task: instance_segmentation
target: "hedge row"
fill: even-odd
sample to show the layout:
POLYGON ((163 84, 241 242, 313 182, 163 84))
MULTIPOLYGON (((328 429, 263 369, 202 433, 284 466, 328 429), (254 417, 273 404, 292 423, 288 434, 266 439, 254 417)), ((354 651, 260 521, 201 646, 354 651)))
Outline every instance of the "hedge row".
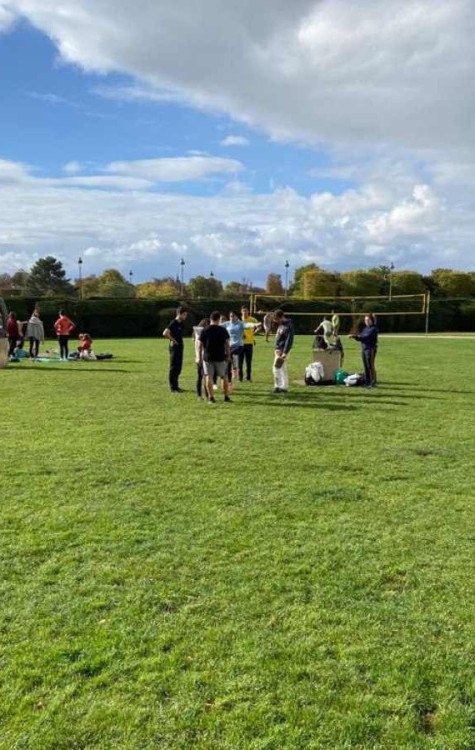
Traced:
MULTIPOLYGON (((47 336, 52 335, 54 321, 60 308, 64 308, 66 312, 77 324, 78 331, 88 331, 93 337, 108 338, 151 337, 159 335, 173 317, 180 300, 176 299, 147 300, 127 299, 90 299, 84 300, 49 298, 40 299, 24 298, 6 299, 7 308, 16 312, 18 319, 27 320, 35 305, 39 305, 47 336)), ((475 300, 454 299, 450 300, 433 300, 431 304, 429 330, 433 332, 448 331, 473 331, 475 327, 475 300)), ((293 315, 296 333, 311 333, 324 313, 328 313, 328 303, 288 299, 281 305, 288 313, 311 312, 310 316, 293 315)), ((249 297, 231 300, 196 299, 184 301, 190 312, 186 325, 186 334, 190 335, 193 326, 202 318, 209 315, 213 310, 221 310, 226 313, 233 309, 239 311, 242 304, 249 305, 249 297)), ((379 315, 378 326, 382 332, 424 332, 425 320, 423 315, 379 315)), ((332 306, 336 311, 348 314, 341 317, 341 331, 348 334, 361 318, 364 310, 359 301, 352 303, 339 301, 332 306)), ((372 303, 372 312, 379 313, 394 311, 394 302, 379 300, 372 303)))

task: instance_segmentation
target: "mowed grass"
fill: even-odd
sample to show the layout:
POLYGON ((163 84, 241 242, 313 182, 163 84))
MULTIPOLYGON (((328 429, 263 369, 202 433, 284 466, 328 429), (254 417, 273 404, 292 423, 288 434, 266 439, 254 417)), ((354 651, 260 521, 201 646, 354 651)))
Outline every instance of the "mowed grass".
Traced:
MULTIPOLYGON (((475 340, 382 339, 377 362, 381 386, 373 391, 335 387, 309 388, 295 383, 286 398, 271 395, 271 345, 260 338, 255 351, 254 382, 237 388, 232 404, 210 407, 195 399, 192 342, 186 341, 183 395, 168 393, 166 344, 162 341, 114 341, 96 345, 117 355, 110 362, 13 365, 0 372, 2 434, 1 473, 0 748, 11 750, 134 749, 219 750, 402 749, 474 750, 475 742, 474 390, 475 340)), ((310 358, 311 338, 299 337, 290 361, 291 379, 298 380, 310 358)), ((359 345, 346 343, 348 370, 360 370, 359 345)))

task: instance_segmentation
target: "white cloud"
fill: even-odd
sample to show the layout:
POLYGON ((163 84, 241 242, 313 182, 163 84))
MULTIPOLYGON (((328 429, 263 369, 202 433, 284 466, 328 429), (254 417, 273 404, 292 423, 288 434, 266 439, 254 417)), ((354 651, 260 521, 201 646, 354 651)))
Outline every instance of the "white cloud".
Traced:
POLYGON ((71 174, 76 174, 82 171, 83 168, 81 163, 76 160, 72 160, 63 165, 62 169, 64 173, 71 174))
POLYGON ((221 146, 245 146, 249 145, 249 141, 246 137, 242 136, 233 135, 229 135, 223 139, 220 143, 221 146))
POLYGON ((125 0, 64 0, 11 0, 8 7, 22 13, 55 41, 64 60, 98 72, 118 71, 132 75, 142 97, 183 97, 194 105, 223 111, 240 120, 257 124, 276 136, 304 139, 313 142, 330 141, 393 142, 412 147, 446 148, 462 144, 473 146, 475 48, 473 41, 475 6, 472 0, 379 0, 320 0, 269 0, 265 3, 237 3, 207 0, 197 4, 191 0, 163 0, 159 3, 137 0, 133 7, 125 0))
POLYGON ((115 174, 128 175, 150 180, 154 182, 174 182, 200 180, 214 174, 224 174, 235 173, 243 169, 243 165, 236 160, 204 156, 188 156, 129 161, 120 161, 112 162, 105 167, 105 171, 115 174))
POLYGON ((135 278, 175 273, 179 257, 185 255, 188 275, 195 275, 212 266, 216 274, 225 278, 242 276, 243 269, 257 281, 263 281, 268 270, 280 270, 287 257, 293 268, 311 261, 333 268, 360 267, 392 259, 400 267, 411 267, 426 271, 449 262, 455 267, 466 268, 472 263, 467 251, 475 231, 474 190, 466 204, 447 202, 450 191, 437 193, 427 184, 412 184, 409 189, 405 181, 382 180, 335 195, 328 191, 305 197, 290 189, 277 190, 270 194, 257 194, 242 190, 226 190, 210 198, 145 191, 124 191, 122 180, 141 180, 139 176, 108 175, 112 184, 96 182, 101 176, 48 179, 36 177, 33 170, 21 164, 0 162, 0 269, 7 271, 33 263, 39 253, 59 256, 73 275, 78 252, 88 258, 88 272, 98 272, 107 265, 119 267, 133 263, 135 278))

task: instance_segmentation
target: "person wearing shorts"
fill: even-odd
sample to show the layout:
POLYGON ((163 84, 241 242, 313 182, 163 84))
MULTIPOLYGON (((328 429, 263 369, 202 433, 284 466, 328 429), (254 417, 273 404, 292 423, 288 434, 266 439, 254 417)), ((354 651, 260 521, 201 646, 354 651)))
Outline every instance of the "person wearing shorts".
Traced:
POLYGON ((229 333, 220 323, 220 313, 216 311, 210 315, 210 325, 202 331, 199 338, 200 344, 200 354, 203 365, 203 369, 206 380, 209 405, 216 402, 213 393, 213 378, 215 374, 222 379, 223 385, 224 402, 230 402, 231 400, 228 394, 229 385, 227 375, 227 364, 230 359, 230 354, 229 333))

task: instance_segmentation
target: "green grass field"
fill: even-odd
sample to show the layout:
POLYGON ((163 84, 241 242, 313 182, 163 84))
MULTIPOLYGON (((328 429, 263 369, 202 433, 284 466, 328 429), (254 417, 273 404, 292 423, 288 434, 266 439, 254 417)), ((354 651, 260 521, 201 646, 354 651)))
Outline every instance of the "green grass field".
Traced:
MULTIPOLYGON (((0 372, 2 430, 1 471, 0 749, 5 750, 141 749, 212 750, 412 749, 475 750, 475 738, 474 388, 475 340, 383 338, 377 362, 381 386, 375 390, 294 386, 287 397, 271 395, 271 345, 260 338, 255 353, 254 382, 237 388, 233 404, 211 407, 195 399, 191 341, 186 342, 183 395, 171 395, 167 387, 167 354, 165 341, 115 341, 96 345, 117 355, 111 362, 13 365, 0 372)), ((310 338, 299 337, 290 363, 291 379, 299 380, 310 357, 310 338)), ((358 344, 346 343, 346 370, 361 369, 358 344)))

